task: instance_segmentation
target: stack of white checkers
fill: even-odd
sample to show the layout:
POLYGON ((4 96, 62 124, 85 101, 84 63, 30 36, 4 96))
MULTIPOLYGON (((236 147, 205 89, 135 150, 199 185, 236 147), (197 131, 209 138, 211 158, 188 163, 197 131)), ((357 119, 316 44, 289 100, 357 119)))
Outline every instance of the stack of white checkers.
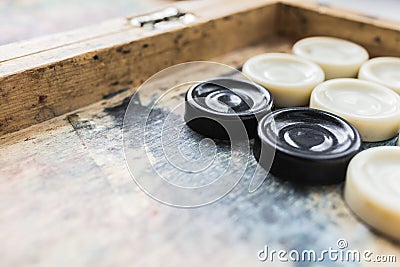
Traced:
POLYGON ((369 59, 369 54, 367 50, 354 42, 332 37, 308 37, 295 43, 292 49, 293 54, 279 53, 270 53, 257 55, 249 59, 243 66, 243 72, 252 80, 268 89, 272 94, 277 108, 300 107, 307 106, 314 109, 323 110, 336 115, 353 125, 359 132, 363 142, 378 142, 394 139, 398 137, 397 146, 379 146, 379 143, 374 143, 376 147, 365 150, 354 157, 348 166, 345 185, 345 200, 352 211, 366 223, 380 232, 400 241, 400 84, 400 58, 394 57, 378 57, 369 59))

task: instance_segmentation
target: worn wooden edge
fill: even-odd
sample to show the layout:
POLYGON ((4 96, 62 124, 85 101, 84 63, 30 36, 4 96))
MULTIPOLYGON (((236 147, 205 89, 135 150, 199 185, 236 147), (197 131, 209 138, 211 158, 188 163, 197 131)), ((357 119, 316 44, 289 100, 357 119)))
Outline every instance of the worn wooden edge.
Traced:
MULTIPOLYGON (((20 142, 27 142, 31 140, 35 140, 38 136, 53 134, 60 127, 69 127, 70 132, 74 130, 74 122, 69 120, 72 117, 83 112, 90 112, 94 117, 104 112, 104 109, 117 107, 123 104, 126 99, 131 97, 136 91, 138 87, 130 87, 125 90, 118 91, 111 94, 101 100, 64 114, 35 125, 22 129, 22 130, 9 133, 0 136, 0 149, 20 142)), ((261 43, 241 48, 216 57, 211 58, 212 61, 227 65, 235 68, 240 69, 246 60, 255 54, 267 53, 272 51, 285 53, 289 51, 293 43, 292 38, 282 37, 276 37, 278 38, 268 39, 261 43)))
POLYGON ((178 27, 171 30, 149 30, 133 27, 83 41, 13 59, 0 63, 0 99, 2 112, 0 116, 0 134, 16 131, 41 122, 97 101, 110 94, 140 84, 150 76, 167 67, 178 63, 195 60, 204 60, 249 45, 259 42, 275 34, 276 8, 275 1, 263 1, 255 0, 250 2, 237 1, 229 2, 228 8, 220 9, 203 5, 187 11, 196 15, 199 21, 190 25, 178 27))
POLYGON ((400 56, 400 24, 391 21, 347 11, 345 10, 324 5, 313 5, 308 2, 294 3, 290 0, 286 0, 281 2, 278 16, 279 34, 291 36, 298 39, 308 36, 322 35, 338 37, 353 41, 362 45, 368 50, 371 56, 400 56), (292 26, 297 24, 297 28, 292 26))
POLYGON ((253 0, 249 1, 229 0, 215 2, 209 0, 202 2, 175 4, 180 10, 194 14, 197 18, 196 23, 167 30, 151 30, 134 27, 128 23, 131 18, 116 19, 102 24, 71 32, 63 37, 59 35, 44 37, 39 40, 16 45, 7 45, 4 55, 0 60, 0 135, 20 130, 95 102, 111 94, 137 86, 159 70, 178 63, 195 60, 206 60, 225 53, 281 35, 296 39, 313 35, 327 35, 350 39, 363 45, 374 55, 399 55, 400 29, 398 24, 319 4, 303 1, 284 0, 278 1, 253 0))
POLYGON ((319 3, 312 1, 285 0, 279 0, 279 3, 284 6, 291 6, 296 7, 300 9, 305 9, 317 11, 319 13, 329 16, 337 17, 341 19, 347 19, 374 25, 380 27, 396 30, 400 30, 400 25, 399 21, 378 17, 371 15, 362 13, 352 10, 347 9, 324 3, 319 3))
MULTIPOLYGON (((247 171, 236 188, 217 203, 197 209, 176 209, 162 204, 149 197, 136 186, 128 169, 124 155, 121 125, 124 111, 133 91, 125 91, 109 99, 98 102, 15 133, 4 141, 15 143, 2 146, 0 137, 0 159, 2 227, 2 266, 58 266, 60 262, 69 266, 146 266, 249 266, 286 266, 286 264, 260 263, 256 253, 266 245, 275 249, 312 249, 319 251, 335 245, 338 238, 346 238, 352 249, 373 251, 375 255, 395 255, 399 258, 400 249, 389 240, 372 232, 354 217, 342 200, 342 186, 318 187, 310 188, 297 186, 269 177, 258 191, 250 194, 248 188, 252 172, 257 165, 254 159, 250 160, 247 171), (215 254, 219 254, 206 263, 203 259, 215 254), (153 253, 156 246, 162 253, 153 253), (187 248, 182 252, 182 243, 187 248)), ((238 68, 250 57, 257 54, 279 51, 289 52, 293 43, 291 38, 277 37, 254 46, 248 46, 211 59, 238 68)), ((154 118, 164 118, 182 98, 175 95, 156 113, 154 118)), ((148 93, 140 96, 139 106, 147 108, 152 101, 148 93)), ((196 134, 180 136, 179 141, 196 140, 196 134)), ((154 126, 150 136, 157 136, 158 120, 148 123, 154 126)), ((136 164, 140 165, 148 157, 137 155, 136 164)), ((165 90, 155 85, 153 93, 158 95, 165 90)), ((164 174, 172 173, 164 164, 160 170, 164 174)), ((199 178, 204 179, 214 174, 209 171, 199 178)), ((157 156, 161 156, 154 150, 148 151, 157 156)), ((357 263, 357 267, 369 264, 357 263)), ((197 146, 197 142, 188 144, 197 146)))

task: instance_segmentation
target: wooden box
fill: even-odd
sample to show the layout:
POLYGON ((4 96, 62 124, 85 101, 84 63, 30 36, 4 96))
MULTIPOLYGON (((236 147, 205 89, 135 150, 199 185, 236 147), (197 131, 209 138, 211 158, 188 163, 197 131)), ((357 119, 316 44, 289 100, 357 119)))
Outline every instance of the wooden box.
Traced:
MULTIPOLYGON (((374 56, 400 56, 400 24, 331 7, 304 1, 233 0, 217 1, 202 1, 180 2, 174 5, 180 12, 193 15, 196 20, 185 24, 166 23, 148 27, 136 26, 137 17, 118 19, 78 30, 0 47, 0 235, 2 239, 0 254, 0 266, 108 266, 112 265, 151 266, 251 266, 261 264, 256 255, 266 244, 272 249, 322 249, 336 248, 337 239, 346 239, 352 249, 372 251, 376 255, 394 255, 400 260, 400 246, 375 233, 357 219, 347 207, 342 198, 342 185, 322 187, 297 187, 274 178, 267 179, 259 190, 252 194, 247 191, 249 181, 245 179, 228 195, 214 204, 196 209, 177 209, 162 204, 149 197, 135 185, 126 166, 123 151, 121 128, 126 107, 135 89, 153 74, 175 64, 198 60, 208 60, 223 63, 239 69, 250 56, 266 52, 289 52, 294 41, 307 36, 324 35, 344 38, 361 44, 374 56)), ((356 263, 363 267, 366 262, 356 263)))

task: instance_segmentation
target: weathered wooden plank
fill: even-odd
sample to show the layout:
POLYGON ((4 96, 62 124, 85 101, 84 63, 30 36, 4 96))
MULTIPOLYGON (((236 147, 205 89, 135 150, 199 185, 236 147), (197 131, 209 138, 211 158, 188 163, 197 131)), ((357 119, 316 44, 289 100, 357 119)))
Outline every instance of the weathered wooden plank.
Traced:
MULTIPOLYGON (((197 8, 187 9, 196 14, 198 21, 191 25, 179 27, 172 30, 151 30, 118 24, 106 28, 106 33, 95 37, 82 40, 75 33, 71 39, 76 41, 55 47, 36 52, 0 63, 0 100, 1 104, 0 123, 0 134, 15 131, 65 113, 99 100, 105 95, 127 87, 138 85, 151 75, 168 66, 178 63, 193 60, 204 60, 263 40, 272 36, 275 30, 275 6, 272 2, 255 0, 250 3, 240 1, 236 1, 221 9, 210 8, 210 1, 197 8)), ((27 52, 22 49, 22 54, 27 52)))
POLYGON ((334 8, 323 5, 315 6, 306 1, 299 3, 292 1, 284 1, 280 5, 278 17, 279 21, 277 24, 279 29, 279 33, 287 36, 291 36, 298 39, 310 36, 318 36, 318 35, 338 37, 353 41, 362 45, 367 48, 371 56, 400 56, 400 24, 382 19, 346 11, 338 8, 334 8))
POLYGON ((214 3, 210 0, 199 2, 185 2, 174 4, 183 11, 194 13, 198 19, 194 24, 173 29, 163 29, 153 30, 136 28, 129 24, 129 18, 118 19, 66 34, 41 38, 35 41, 0 47, 1 52, 0 73, 0 135, 27 127, 99 100, 105 95, 132 86, 138 85, 151 75, 163 68, 181 62, 193 60, 203 60, 269 38, 274 38, 279 34, 299 38, 311 35, 330 35, 350 39, 363 45, 374 55, 399 55, 397 50, 400 40, 400 32, 399 25, 391 22, 308 2, 262 0, 242 1, 238 0, 214 3))
MULTIPOLYGON (((260 263, 257 258, 257 252, 268 245, 270 249, 314 249, 318 251, 336 247, 336 240, 343 237, 349 242, 351 249, 370 250, 375 254, 393 254, 400 260, 400 251, 397 245, 371 231, 356 219, 342 200, 342 185, 325 187, 299 187, 272 177, 268 178, 259 190, 251 194, 247 190, 251 175, 257 163, 250 155, 242 155, 249 158, 249 166, 242 181, 234 191, 215 204, 198 209, 176 209, 161 204, 149 197, 137 188, 127 169, 122 148, 122 122, 129 98, 135 89, 131 88, 92 105, 64 116, 55 118, 24 130, 3 136, 0 140, 0 236, 2 240, 0 247, 0 266, 7 266, 152 266, 290 266, 289 262, 260 263)), ((260 45, 246 47, 213 60, 239 68, 249 56, 265 52, 289 51, 293 42, 288 39, 277 39, 260 45)), ((143 108, 151 108, 149 99, 163 93, 166 89, 161 85, 150 94, 141 95, 143 108)), ((200 136, 186 130, 180 141, 195 140, 200 136)), ((165 117, 171 110, 163 109, 154 114, 158 120, 165 117)), ((157 136, 159 132, 156 123, 150 119, 152 135, 157 136)), ((345 262, 344 266, 370 266, 364 262, 354 264, 345 262)), ((174 101, 183 101, 183 95, 177 95, 174 101)), ((330 266, 334 263, 327 261, 318 266, 330 266)), ((176 177, 182 181, 185 177, 178 173, 176 177)), ((203 180, 213 174, 205 172, 203 180)))

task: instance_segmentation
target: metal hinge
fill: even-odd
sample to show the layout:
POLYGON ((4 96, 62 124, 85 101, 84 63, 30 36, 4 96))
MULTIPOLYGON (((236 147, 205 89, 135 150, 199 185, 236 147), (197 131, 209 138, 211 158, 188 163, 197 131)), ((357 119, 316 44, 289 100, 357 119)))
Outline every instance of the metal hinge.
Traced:
POLYGON ((152 29, 169 28, 178 26, 185 25, 192 23, 197 19, 193 14, 181 12, 176 8, 171 7, 154 13, 137 17, 129 18, 128 19, 133 26, 152 29))

